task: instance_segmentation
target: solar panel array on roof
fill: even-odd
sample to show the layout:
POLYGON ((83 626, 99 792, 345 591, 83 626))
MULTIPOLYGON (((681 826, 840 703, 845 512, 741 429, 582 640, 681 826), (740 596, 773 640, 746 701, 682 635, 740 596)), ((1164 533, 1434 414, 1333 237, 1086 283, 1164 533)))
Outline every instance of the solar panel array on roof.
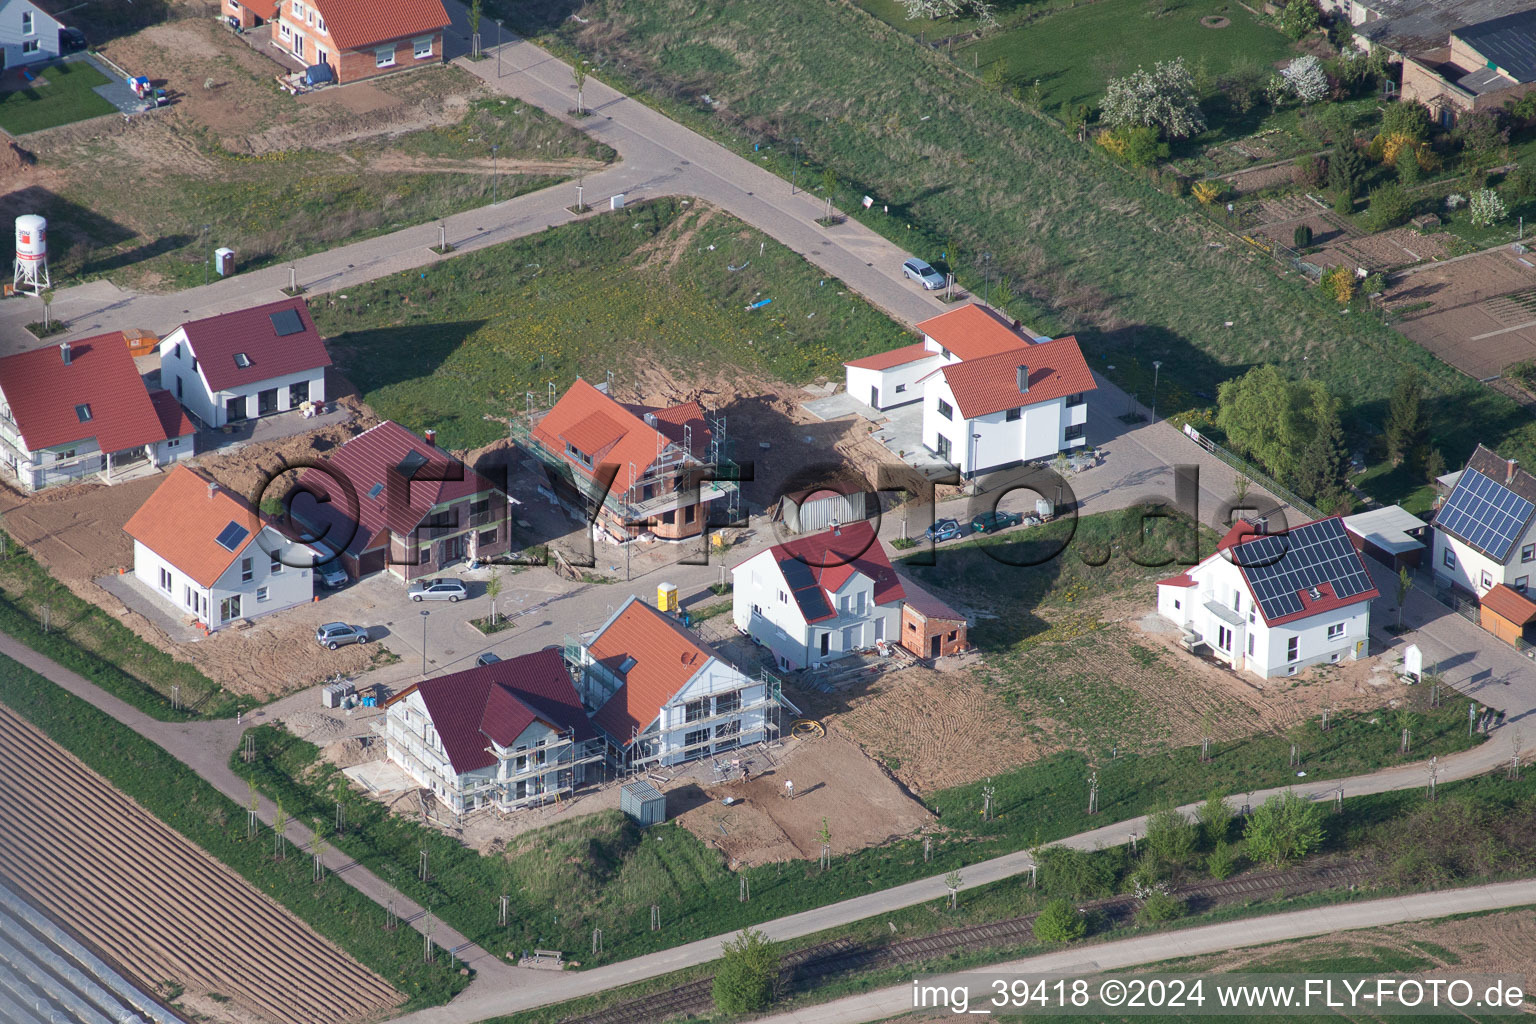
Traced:
POLYGON ((234 551, 238 549, 250 532, 238 523, 231 521, 223 529, 216 538, 217 543, 228 551, 234 551))
POLYGON ((1503 562, 1536 508, 1535 504, 1480 472, 1469 468, 1462 475, 1445 504, 1435 518, 1436 527, 1464 541, 1490 558, 1503 562))
POLYGON ((795 558, 789 558, 779 563, 788 585, 807 622, 830 614, 831 610, 816 578, 807 563, 795 558))
POLYGON ((1346 599, 1370 591, 1373 584, 1338 517, 1301 525, 1284 534, 1263 536, 1244 542, 1233 549, 1233 560, 1242 570, 1267 620, 1273 621, 1305 610, 1299 592, 1311 590, 1325 583, 1331 585, 1335 598, 1346 599))
POLYGON ((269 315, 276 335, 280 337, 301 333, 305 330, 304 326, 298 312, 293 308, 279 310, 269 315))

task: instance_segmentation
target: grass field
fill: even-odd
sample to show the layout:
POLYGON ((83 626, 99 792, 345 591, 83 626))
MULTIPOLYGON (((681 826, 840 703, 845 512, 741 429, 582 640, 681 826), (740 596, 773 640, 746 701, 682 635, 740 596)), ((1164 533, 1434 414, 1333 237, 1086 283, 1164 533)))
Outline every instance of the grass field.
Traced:
POLYGON ((406 994, 412 1008, 443 1003, 467 983, 447 956, 432 964, 422 963, 422 939, 408 927, 389 932, 383 926, 383 911, 355 889, 335 878, 316 886, 309 857, 294 854, 281 861, 273 861, 270 828, 253 841, 245 838, 246 812, 158 746, 86 703, 8 658, 0 657, 0 701, 48 735, 166 824, 201 847, 406 994))
POLYGON ((0 631, 77 673, 150 716, 166 721, 222 717, 234 714, 235 699, 191 665, 179 661, 145 641, 97 607, 81 599, 57 581, 23 549, 1 534, 5 555, 0 558, 0 631), (179 687, 185 709, 175 710, 170 703, 171 687, 179 687))
POLYGON ((505 417, 525 408, 525 392, 534 391, 542 408, 548 382, 563 390, 579 374, 596 381, 655 362, 687 380, 729 380, 737 369, 801 384, 819 375, 840 376, 842 360, 905 343, 903 328, 784 247, 726 215, 699 211, 676 200, 657 200, 454 259, 429 269, 350 289, 335 305, 315 306, 315 316, 339 365, 378 414, 417 429, 434 426, 450 447, 473 447, 506 436, 505 417), (761 297, 773 304, 755 312, 744 308, 761 297))
MULTIPOLYGON (((109 84, 106 76, 84 61, 70 61, 36 69, 39 79, 26 88, 0 92, 0 127, 14 136, 115 112, 117 107, 93 91, 94 87, 109 84)), ((20 74, 18 69, 5 69, 7 78, 20 74)))
POLYGON ((1020 298, 1006 307, 1044 333, 1076 332, 1092 367, 1137 390, 1153 359, 1162 360, 1160 408, 1183 409, 1256 362, 1275 362, 1297 375, 1306 372, 1350 400, 1349 427, 1361 437, 1385 420, 1385 398, 1400 367, 1418 365, 1430 380, 1433 430, 1453 465, 1480 439, 1520 458, 1536 456, 1536 427, 1509 401, 1461 377, 1382 324, 1360 317, 1343 318, 1296 277, 1282 277, 1265 257, 1235 249, 1231 239, 1190 216, 1189 206, 1153 188, 913 40, 855 7, 813 0, 764 5, 740 0, 704 5, 675 0, 639 5, 596 0, 581 11, 589 27, 560 15, 565 5, 542 0, 506 8, 518 26, 594 60, 597 76, 650 97, 666 111, 787 176, 795 137, 803 138, 804 179, 825 166, 835 171, 837 204, 921 256, 948 252, 963 281, 980 290, 979 253, 993 253, 993 280, 1006 279, 1020 298), (690 46, 688 72, 668 71, 664 55, 690 46), (855 210, 863 193, 878 199, 873 213, 855 210))
POLYGON ((1183 57, 1191 68, 1203 64, 1213 76, 1224 74, 1236 60, 1268 66, 1294 53, 1291 41, 1238 4, 1224 0, 1181 0, 1163 5, 1140 0, 1103 0, 1052 14, 1015 29, 985 35, 981 40, 954 51, 962 66, 972 62, 984 73, 1000 61, 1005 80, 1028 91, 1038 79, 1044 108, 1053 112, 1063 103, 1096 105, 1108 79, 1130 74, 1140 65, 1150 70, 1156 62, 1183 57), (1205 28, 1200 20, 1208 16, 1228 18, 1230 25, 1220 29, 1205 28))

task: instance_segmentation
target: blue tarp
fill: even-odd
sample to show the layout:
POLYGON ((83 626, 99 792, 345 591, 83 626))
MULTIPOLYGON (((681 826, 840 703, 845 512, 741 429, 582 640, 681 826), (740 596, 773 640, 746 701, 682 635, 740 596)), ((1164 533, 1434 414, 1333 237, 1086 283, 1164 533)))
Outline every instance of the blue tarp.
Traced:
POLYGON ((315 86, 335 81, 335 75, 333 67, 327 63, 320 63, 308 67, 305 72, 305 84, 309 86, 315 86))

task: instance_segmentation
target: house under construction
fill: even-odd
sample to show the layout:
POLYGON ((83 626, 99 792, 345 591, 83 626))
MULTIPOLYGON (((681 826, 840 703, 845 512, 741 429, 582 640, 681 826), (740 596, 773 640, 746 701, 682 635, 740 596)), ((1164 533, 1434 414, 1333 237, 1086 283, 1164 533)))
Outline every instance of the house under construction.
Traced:
POLYGON ((583 703, 594 712, 590 721, 607 740, 611 760, 622 773, 673 765, 779 737, 781 708, 797 713, 782 695, 778 680, 765 673, 751 678, 696 641, 677 619, 632 596, 603 626, 585 639, 567 641, 566 652, 583 703))
POLYGON ((607 385, 594 386, 579 377, 557 402, 550 391, 550 407, 535 411, 531 392, 526 414, 512 425, 512 439, 546 466, 557 497, 587 513, 615 542, 622 543, 648 533, 662 540, 681 540, 700 535, 711 514, 717 523, 734 522, 739 515, 739 488, 723 416, 709 416, 696 401, 659 409, 621 403, 610 396, 607 385))

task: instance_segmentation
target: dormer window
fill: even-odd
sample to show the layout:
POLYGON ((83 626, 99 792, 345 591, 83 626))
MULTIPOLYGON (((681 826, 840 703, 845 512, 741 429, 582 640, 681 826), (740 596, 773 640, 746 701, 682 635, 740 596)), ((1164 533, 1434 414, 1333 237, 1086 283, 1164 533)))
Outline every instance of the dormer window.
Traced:
POLYGON ((574 446, 568 443, 566 447, 567 454, 574 460, 589 468, 593 467, 593 461, 592 457, 574 446))

